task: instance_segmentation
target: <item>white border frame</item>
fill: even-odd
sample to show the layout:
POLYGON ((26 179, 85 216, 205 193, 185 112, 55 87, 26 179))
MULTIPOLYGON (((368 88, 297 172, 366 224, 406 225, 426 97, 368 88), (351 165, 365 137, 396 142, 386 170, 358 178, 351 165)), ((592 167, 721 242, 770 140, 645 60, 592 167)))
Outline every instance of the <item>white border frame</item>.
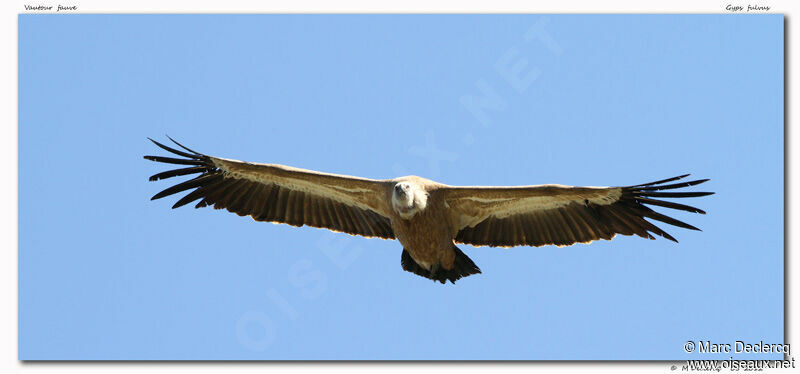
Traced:
MULTIPOLYGON (((0 84, 4 89, 0 103, 5 125, 0 126, 0 156, 16 172, 0 185, 4 208, 0 214, 0 236, 3 240, 0 300, 7 300, 5 308, 0 309, 0 317, 3 321, 0 343, 0 370, 5 373, 66 371, 83 373, 102 372, 221 372, 303 372, 321 370, 328 372, 372 372, 376 370, 395 372, 415 371, 443 373, 483 372, 487 370, 528 373, 532 370, 543 369, 549 372, 633 373, 650 372, 670 372, 671 362, 588 362, 474 363, 468 362, 398 363, 329 363, 299 362, 292 363, 246 362, 134 362, 112 363, 81 362, 23 363, 18 360, 18 310, 17 305, 18 277, 18 95, 18 13, 57 13, 53 11, 25 11, 24 5, 58 5, 59 1, 3 1, 2 23, 4 32, 0 38, 2 49, 15 58, 2 60, 3 79, 0 84)), ((791 95, 791 87, 797 86, 797 76, 789 72, 796 66, 795 52, 788 42, 797 38, 797 28, 792 25, 792 14, 800 14, 800 2, 791 0, 775 1, 686 1, 652 2, 609 0, 601 2, 583 1, 553 1, 546 3, 504 0, 484 1, 469 0, 457 1, 412 0, 377 3, 364 0, 340 0, 336 2, 317 0, 260 2, 256 1, 202 1, 151 0, 106 2, 97 1, 65 0, 60 5, 78 5, 78 13, 465 13, 729 13, 725 8, 728 4, 770 6, 770 13, 783 13, 786 17, 785 135, 786 239, 786 343, 792 343, 798 333, 795 321, 797 306, 792 291, 797 290, 797 281, 789 269, 797 269, 797 256, 790 255, 797 247, 791 239, 791 232, 797 232, 800 224, 792 219, 798 203, 793 197, 797 184, 798 155, 791 151, 791 144, 797 144, 798 131, 792 131, 791 108, 798 108, 797 98, 791 95)))

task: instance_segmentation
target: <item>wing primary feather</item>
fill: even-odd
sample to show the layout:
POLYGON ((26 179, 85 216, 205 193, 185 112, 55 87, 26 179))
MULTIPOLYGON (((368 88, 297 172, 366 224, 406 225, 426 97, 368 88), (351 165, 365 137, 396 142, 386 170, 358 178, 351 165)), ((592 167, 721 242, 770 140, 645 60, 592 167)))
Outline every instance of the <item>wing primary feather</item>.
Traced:
POLYGON ((181 183, 170 187, 158 193, 151 198, 151 200, 155 200, 167 196, 193 188, 197 187, 201 185, 209 180, 217 177, 217 174, 210 174, 206 175, 202 175, 198 177, 181 183))
POLYGON ((199 156, 204 156, 204 155, 189 148, 184 146, 180 143, 175 140, 168 135, 166 135, 168 139, 169 139, 174 143, 185 150, 195 154, 199 156))
POLYGON ((714 192, 636 192, 636 195, 643 196, 655 197, 674 198, 680 198, 697 197, 706 196, 714 194, 714 192))
POLYGON ((649 204, 654 205, 680 210, 691 212, 693 213, 706 214, 706 212, 698 208, 682 204, 654 199, 650 199, 645 197, 634 197, 635 200, 643 204, 649 204))
POLYGON ((158 162, 174 164, 185 165, 194 165, 198 166, 205 165, 204 161, 191 159, 190 160, 167 157, 157 156, 144 156, 145 159, 158 162))
POLYGON ((197 166, 195 167, 183 168, 170 170, 160 173, 154 175, 149 178, 149 181, 155 181, 169 178, 179 176, 196 173, 199 173, 210 170, 204 166, 197 166))
POLYGON ((682 188, 701 184, 711 179, 702 179, 698 180, 665 185, 661 185, 648 187, 638 188, 634 189, 637 191, 656 191, 661 190, 682 188))
POLYGON ((684 178, 690 175, 691 174, 686 174, 678 176, 653 182, 652 182, 641 184, 630 186, 628 186, 629 188, 638 187, 648 186, 653 185, 660 184, 677 180, 684 178))
POLYGON ((202 157, 198 154, 192 154, 181 151, 170 147, 160 143, 148 137, 149 140, 159 147, 169 152, 182 156, 189 158, 195 159, 199 159, 202 157))
POLYGON ((659 213, 645 207, 642 208, 640 212, 642 216, 653 219, 676 226, 697 231, 702 231, 698 228, 683 222, 678 220, 659 213))
POLYGON ((630 210, 624 206, 620 206, 610 209, 625 224, 632 228, 633 232, 637 235, 643 238, 651 239, 655 239, 653 236, 649 234, 647 230, 641 222, 645 220, 630 213, 630 210))
POLYGON ((172 207, 172 209, 175 209, 185 205, 198 199, 202 198, 202 194, 201 193, 197 193, 198 190, 194 190, 177 201, 172 207))
POLYGON ((678 241, 673 237, 669 234, 657 226, 650 222, 645 219, 640 219, 641 223, 647 230, 665 238, 669 240, 673 241, 677 243, 678 241))

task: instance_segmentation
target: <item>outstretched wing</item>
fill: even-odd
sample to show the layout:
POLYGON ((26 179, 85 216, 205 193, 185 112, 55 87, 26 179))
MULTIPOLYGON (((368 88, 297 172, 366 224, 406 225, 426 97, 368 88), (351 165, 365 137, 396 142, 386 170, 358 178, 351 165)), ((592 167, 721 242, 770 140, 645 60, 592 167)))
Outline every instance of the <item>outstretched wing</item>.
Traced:
POLYGON ((684 198, 710 195, 714 192, 659 192, 665 190, 672 190, 704 183, 706 179, 670 184, 665 184, 688 176, 689 174, 640 185, 624 187, 576 187, 556 185, 517 187, 447 187, 443 189, 446 201, 450 208, 451 221, 456 227, 455 242, 480 246, 533 246, 552 245, 563 246, 603 239, 609 240, 617 234, 638 236, 653 239, 652 233, 677 242, 675 238, 644 218, 646 218, 693 230, 698 228, 654 211, 647 206, 651 205, 703 214, 703 210, 658 198, 684 198))
POLYGON ((189 190, 191 191, 175 203, 173 209, 200 199, 195 208, 212 206, 216 209, 226 209, 241 216, 250 215, 254 220, 289 224, 295 226, 307 225, 356 235, 394 239, 388 216, 389 208, 386 202, 387 182, 349 176, 330 174, 272 164, 251 163, 208 156, 189 149, 169 138, 185 151, 175 149, 149 139, 161 148, 181 157, 143 156, 147 160, 186 166, 156 174, 150 177, 151 181, 186 175, 198 175, 192 179, 172 186, 153 196, 153 200, 189 190))

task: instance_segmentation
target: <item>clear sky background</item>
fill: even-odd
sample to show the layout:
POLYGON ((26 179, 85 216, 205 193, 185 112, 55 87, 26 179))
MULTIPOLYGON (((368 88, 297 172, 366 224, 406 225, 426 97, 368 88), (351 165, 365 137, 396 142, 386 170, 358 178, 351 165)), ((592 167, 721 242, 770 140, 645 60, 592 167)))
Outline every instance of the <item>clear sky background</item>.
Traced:
MULTIPOLYGON (((731 356, 686 354, 685 341, 776 343, 783 342, 783 15, 468 16, 92 15, 21 15, 19 19, 19 244, 19 358, 26 359, 440 359, 657 360, 731 356), (444 286, 401 270, 399 242, 360 238, 313 228, 267 224, 212 209, 170 208, 177 198, 149 201, 151 196, 171 184, 146 179, 167 167, 141 159, 144 154, 164 154, 145 138, 165 140, 164 133, 210 155, 382 179, 415 174, 453 185, 630 185, 687 173, 712 180, 694 190, 714 190, 716 195, 683 201, 707 211, 707 216, 671 211, 670 215, 704 229, 697 232, 661 225, 681 242, 624 237, 577 246, 505 249, 459 245, 484 272, 444 286)), ((734 355, 738 358, 775 358, 779 355, 734 355)))

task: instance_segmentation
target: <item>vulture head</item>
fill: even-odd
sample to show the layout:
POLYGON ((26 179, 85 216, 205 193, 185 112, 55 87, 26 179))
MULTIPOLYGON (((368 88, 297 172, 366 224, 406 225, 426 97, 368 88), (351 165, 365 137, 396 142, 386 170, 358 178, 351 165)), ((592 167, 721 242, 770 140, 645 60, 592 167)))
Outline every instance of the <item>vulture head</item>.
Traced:
POLYGON ((393 207, 400 216, 405 219, 409 219, 426 207, 428 194, 425 190, 416 184, 408 181, 402 181, 396 183, 393 188, 392 199, 393 207))

